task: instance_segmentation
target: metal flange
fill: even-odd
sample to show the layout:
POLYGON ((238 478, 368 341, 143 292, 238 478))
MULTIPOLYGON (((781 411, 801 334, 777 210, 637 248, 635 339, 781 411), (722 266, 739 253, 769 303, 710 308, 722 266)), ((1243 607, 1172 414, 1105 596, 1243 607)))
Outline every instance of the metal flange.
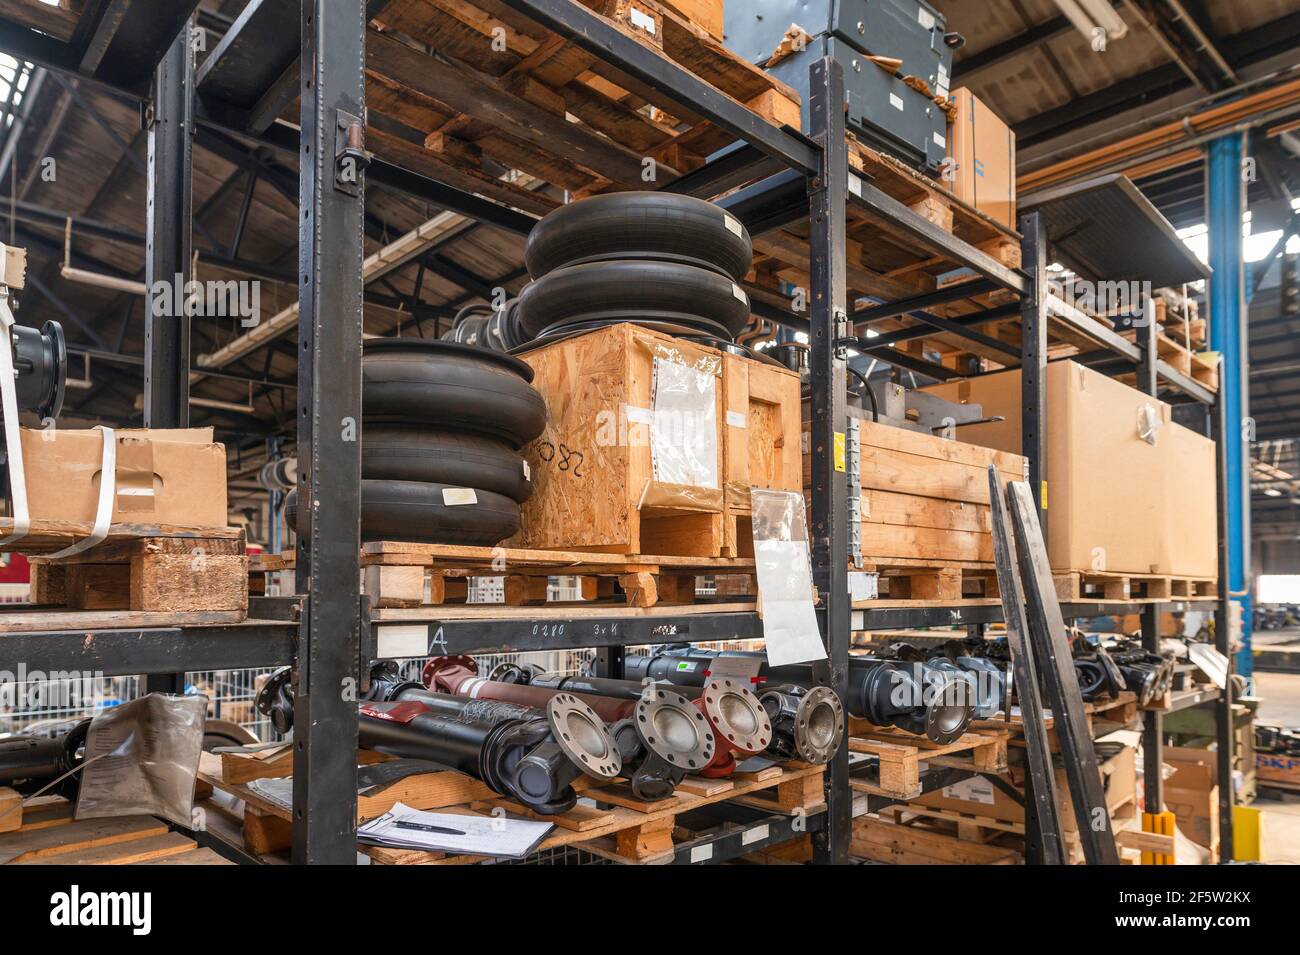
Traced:
POLYGON ((802 697, 795 715, 795 745, 800 758, 806 762, 816 765, 822 765, 828 762, 837 750, 845 730, 845 718, 843 706, 837 694, 830 687, 818 686, 811 689, 802 697))
POLYGON ((617 746, 605 724, 590 706, 570 693, 557 693, 547 704, 547 716, 554 738, 561 749, 585 774, 598 779, 614 779, 622 770, 622 759, 617 746))
POLYGON ((642 739, 649 750, 672 766, 688 772, 696 772, 708 765, 713 759, 717 743, 704 715, 688 698, 669 689, 648 688, 637 703, 635 715, 642 739))
POLYGON ((712 679, 704 687, 701 699, 705 713, 714 732, 730 748, 743 754, 755 755, 766 749, 772 739, 773 732, 770 718, 756 695, 739 682, 728 678, 712 679))

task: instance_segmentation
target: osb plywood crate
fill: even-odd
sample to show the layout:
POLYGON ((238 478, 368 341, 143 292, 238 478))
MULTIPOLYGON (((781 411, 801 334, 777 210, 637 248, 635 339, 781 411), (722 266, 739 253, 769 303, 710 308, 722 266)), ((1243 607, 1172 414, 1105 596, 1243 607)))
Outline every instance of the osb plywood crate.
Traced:
MULTIPOLYGON (((1215 459, 1213 441, 1173 422, 1168 405, 1073 361, 1051 362, 1046 377, 1047 486, 1040 490, 1047 500, 1049 558, 1054 572, 1074 574, 1076 590, 1081 576, 1133 575, 1136 579, 1118 581, 1126 591, 1147 575, 1168 575, 1177 579, 1173 596, 1201 596, 1200 590, 1179 594, 1189 584, 1217 576, 1215 459)), ((985 416, 1002 416, 1004 420, 963 427, 962 438, 997 450, 1021 452, 1022 404, 1020 372, 1015 370, 925 388, 950 400, 981 404, 985 416)))
POLYGON ((752 551, 747 520, 749 486, 799 489, 797 433, 800 383, 795 373, 623 323, 548 345, 520 356, 535 370, 534 384, 548 403, 547 431, 525 450, 534 485, 534 495, 523 506, 520 532, 510 544, 517 547, 681 556, 729 557, 752 551))

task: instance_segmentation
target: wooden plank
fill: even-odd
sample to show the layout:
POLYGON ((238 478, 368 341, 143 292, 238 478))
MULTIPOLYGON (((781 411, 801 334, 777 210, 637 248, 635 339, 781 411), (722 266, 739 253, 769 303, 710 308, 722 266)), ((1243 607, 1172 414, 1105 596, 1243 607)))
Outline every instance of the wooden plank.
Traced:
POLYGON ((118 818, 78 820, 63 826, 33 830, 22 830, 0 837, 0 864, 7 864, 57 856, 73 852, 167 834, 168 825, 150 816, 137 815, 118 818))
POLYGON ((165 832, 164 834, 27 859, 12 863, 16 865, 128 865, 153 862, 189 853, 196 849, 196 842, 178 832, 165 832))
POLYGON ((104 611, 49 610, 0 614, 0 634, 52 630, 140 629, 194 626, 214 626, 242 623, 247 615, 242 611, 193 611, 176 613, 157 611, 108 610, 104 611))
POLYGON ((24 811, 20 794, 10 787, 0 787, 0 833, 15 831, 22 827, 24 811))

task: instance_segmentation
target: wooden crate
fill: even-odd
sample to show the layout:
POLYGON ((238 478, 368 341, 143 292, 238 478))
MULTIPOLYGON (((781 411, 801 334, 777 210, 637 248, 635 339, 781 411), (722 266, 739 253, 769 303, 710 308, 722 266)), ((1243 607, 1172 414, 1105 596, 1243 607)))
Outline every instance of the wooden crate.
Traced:
POLYGON ((802 487, 800 443, 798 437, 800 427, 801 389, 799 376, 787 369, 731 355, 723 355, 724 419, 722 423, 724 498, 724 555, 731 557, 753 557, 750 488, 797 490, 802 487))
MULTIPOLYGON (((862 570, 881 574, 881 598, 960 599, 965 595, 992 597, 998 594, 993 556, 987 468, 993 464, 1004 481, 1025 479, 1025 459, 1021 456, 859 419, 861 451, 861 546, 862 570)), ((811 457, 804 456, 804 483, 811 483, 811 457)))
MULTIPOLYGON (((31 604, 46 607, 61 607, 81 611, 128 611, 144 613, 216 613, 228 615, 225 622, 237 622, 246 616, 248 596, 248 562, 242 528, 187 530, 147 525, 114 524, 104 542, 75 555, 54 560, 31 556, 31 604)), ((38 551, 57 539, 63 547, 89 535, 90 528, 62 522, 37 522, 33 525, 32 548, 38 551)))
POLYGON ((210 849, 198 847, 192 839, 171 829, 168 823, 145 815, 79 820, 73 820, 73 805, 62 798, 43 798, 23 812, 21 827, 0 834, 0 865, 175 865, 230 864, 210 849))
MULTIPOLYGON (((553 822, 557 828, 538 845, 538 853, 570 845, 622 863, 651 864, 671 859, 679 815, 707 805, 733 800, 774 813, 805 814, 824 809, 823 767, 792 763, 721 779, 686 778, 671 797, 649 802, 636 799, 621 780, 608 785, 584 778, 574 785, 582 798, 576 808, 554 816, 540 816, 509 799, 500 797, 479 781, 449 770, 414 776, 359 798, 358 821, 373 818, 391 809, 398 801, 417 809, 485 815, 501 809, 513 816, 553 822)), ((260 853, 287 849, 287 829, 265 818, 289 821, 291 810, 262 796, 243 782, 227 782, 223 760, 206 753, 201 760, 199 777, 203 782, 243 800, 254 810, 251 836, 246 808, 245 839, 254 841, 260 853)), ((469 864, 485 861, 482 857, 361 846, 357 847, 379 864, 469 864)), ((282 755, 267 761, 266 773, 283 772, 282 755)), ((247 779, 250 771, 236 766, 236 777, 247 779)), ((269 778, 256 773, 252 778, 269 778)))
POLYGON ((739 490, 753 484, 799 490, 796 451, 785 431, 798 414, 799 380, 794 372, 741 358, 726 359, 715 350, 624 323, 539 348, 522 355, 536 373, 534 384, 546 400, 549 420, 545 433, 525 450, 535 491, 522 508, 521 531, 508 544, 518 548, 697 557, 733 557, 744 550, 746 496, 739 490), (656 357, 666 356, 718 373, 714 383, 717 488, 696 488, 656 480, 650 436, 656 357))

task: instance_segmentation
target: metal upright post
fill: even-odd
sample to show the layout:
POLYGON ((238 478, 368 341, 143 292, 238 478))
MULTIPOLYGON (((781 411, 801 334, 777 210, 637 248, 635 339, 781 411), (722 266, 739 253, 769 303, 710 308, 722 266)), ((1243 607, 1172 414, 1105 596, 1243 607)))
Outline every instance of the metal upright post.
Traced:
MULTIPOLYGON (((847 309, 846 211, 848 170, 842 66, 832 58, 824 58, 811 65, 810 104, 811 133, 821 148, 821 171, 810 183, 811 312, 810 343, 812 502, 812 570, 818 594, 818 620, 829 659, 824 674, 841 699, 847 698, 850 613, 847 576, 848 554, 847 513, 846 346, 842 344, 851 332, 847 309)), ((847 742, 842 742, 826 772, 828 826, 814 836, 815 861, 822 864, 847 863, 852 821, 847 742)))
MULTIPOLYGON (((1244 281, 1242 226, 1246 187, 1242 171, 1244 137, 1239 131, 1211 141, 1207 148, 1206 188, 1210 262, 1213 272, 1208 289, 1210 347, 1222 354, 1220 388, 1212 419, 1219 466, 1219 601, 1216 613, 1216 647, 1229 661, 1229 677, 1235 660, 1229 655, 1232 606, 1239 603, 1242 615, 1242 651, 1235 657, 1236 669, 1249 677, 1251 673, 1250 517, 1249 476, 1248 341, 1243 303, 1244 281)), ((1233 753, 1232 686, 1230 677, 1215 707, 1217 731, 1220 839, 1221 858, 1233 858, 1232 807, 1233 803, 1232 772, 1233 753)))
MULTIPOLYGON (((144 422, 145 428, 186 428, 189 422, 190 317, 184 305, 187 285, 191 277, 193 100, 194 59, 188 20, 155 71, 152 99, 145 112, 148 135, 147 222, 145 273, 147 291, 145 315, 144 422)), ((184 673, 146 675, 144 692, 184 693, 184 673)))
POLYGON ((1021 362, 1022 384, 1022 454, 1026 457, 1029 473, 1027 478, 1038 502, 1040 523, 1045 542, 1048 536, 1048 501, 1047 438, 1045 424, 1047 350, 1048 346, 1047 279, 1047 236, 1040 212, 1031 212, 1021 217, 1019 223, 1022 236, 1022 268, 1032 280, 1030 287, 1021 298, 1022 346, 1021 362))
POLYGON ((295 677, 293 797, 293 860, 297 863, 355 863, 357 702, 359 693, 359 615, 361 359, 363 279, 365 2, 301 0, 300 288, 298 422, 299 513, 309 515, 310 532, 298 534, 297 591, 307 595, 301 626, 295 677))
POLYGON ((1232 486, 1229 476, 1229 443, 1240 435, 1237 425, 1228 418, 1227 405, 1221 391, 1217 402, 1211 410, 1211 437, 1215 440, 1218 511, 1218 575, 1219 597, 1215 604, 1215 647, 1230 663, 1225 686, 1214 706, 1216 730, 1218 802, 1220 834, 1220 859, 1231 860, 1234 856, 1233 806, 1234 802, 1232 763, 1234 759, 1235 740, 1232 713, 1233 697, 1232 668, 1233 658, 1230 654, 1230 627, 1232 599, 1229 587, 1231 546, 1229 510, 1227 502, 1232 486))
MULTIPOLYGON (((1143 713, 1143 730, 1142 741, 1144 788, 1144 812, 1159 813, 1163 807, 1163 781, 1162 768, 1163 746, 1163 712, 1156 709, 1145 709, 1143 713)), ((1143 648, 1149 652, 1158 653, 1160 640, 1159 627, 1161 604, 1145 604, 1140 611, 1141 639, 1143 648)))
POLYGON ((1222 354, 1219 400, 1224 406, 1225 426, 1223 437, 1226 455, 1229 597, 1242 605, 1242 650, 1237 656, 1237 670, 1248 677, 1252 674, 1251 633, 1249 439, 1248 375, 1249 357, 1244 300, 1244 271, 1242 227, 1246 190, 1242 169, 1244 134, 1236 132, 1211 141, 1207 148, 1206 194, 1210 265, 1213 271, 1207 292, 1210 306, 1209 330, 1210 348, 1222 354))
POLYGON ((1155 308, 1155 300, 1148 294, 1143 294, 1141 303, 1142 320, 1136 329, 1136 340, 1141 348, 1141 360, 1137 368, 1136 389, 1155 398, 1158 393, 1157 364, 1158 356, 1155 308))

